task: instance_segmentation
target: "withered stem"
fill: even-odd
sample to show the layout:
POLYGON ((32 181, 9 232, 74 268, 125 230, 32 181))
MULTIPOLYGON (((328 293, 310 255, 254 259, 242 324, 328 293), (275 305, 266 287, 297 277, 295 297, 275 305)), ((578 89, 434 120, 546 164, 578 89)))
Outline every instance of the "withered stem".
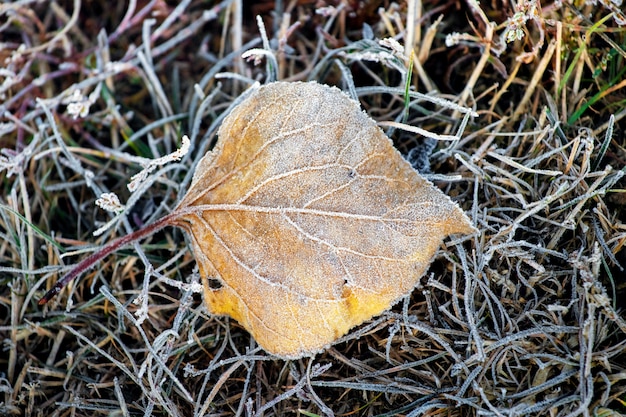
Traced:
POLYGON ((179 215, 178 211, 174 211, 153 223, 149 224, 134 232, 116 239, 108 243, 104 246, 81 261, 58 281, 54 285, 38 302, 39 305, 44 305, 61 291, 67 284, 110 254, 116 251, 126 245, 152 235, 167 226, 171 224, 173 218, 179 215))

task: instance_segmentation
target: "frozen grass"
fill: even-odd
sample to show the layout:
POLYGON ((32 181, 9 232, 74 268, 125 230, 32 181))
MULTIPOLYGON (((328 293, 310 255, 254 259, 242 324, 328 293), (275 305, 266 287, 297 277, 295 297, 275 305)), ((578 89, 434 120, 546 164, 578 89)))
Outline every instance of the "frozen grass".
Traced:
POLYGON ((344 4, 315 10, 312 6, 268 2, 260 3, 182 1, 174 8, 163 2, 75 2, 71 3, 24 1, 1 4, 0 134, 2 189, 0 200, 0 339, 0 414, 32 416, 379 415, 617 415, 626 413, 626 324, 624 316, 624 216, 625 18, 616 3, 605 1, 581 9, 570 3, 482 9, 475 2, 368 6, 353 12, 344 4), (440 142, 430 158, 431 177, 466 209, 481 232, 473 241, 448 242, 415 292, 389 312, 354 331, 340 343, 313 359, 283 361, 267 356, 233 320, 207 316, 198 293, 198 277, 192 255, 180 230, 168 229, 109 257, 41 309, 36 302, 58 277, 98 247, 167 214, 185 192, 199 158, 211 147, 225 111, 253 81, 314 79, 339 86, 360 99, 366 111, 384 125, 405 154, 424 145, 416 127, 445 138, 468 122, 461 140, 440 142), (179 149, 184 133, 191 139, 191 149, 181 161, 158 159, 179 149), (121 200, 104 211, 94 203, 104 193, 115 193, 121 200), (439 107, 416 92, 458 103, 458 108, 439 107), (149 166, 149 171, 130 193, 130 178, 149 166), (263 40, 254 15, 261 14, 268 38, 263 40), (459 109, 472 107, 480 117, 464 119, 459 109), (413 94, 404 95, 408 67, 413 94))

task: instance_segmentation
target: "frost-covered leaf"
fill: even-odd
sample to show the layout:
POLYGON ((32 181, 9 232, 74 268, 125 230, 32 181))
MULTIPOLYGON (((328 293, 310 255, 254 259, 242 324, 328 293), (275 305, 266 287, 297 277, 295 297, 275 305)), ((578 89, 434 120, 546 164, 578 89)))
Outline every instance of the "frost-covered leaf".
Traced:
POLYGON ((248 330, 266 351, 282 357, 293 358, 318 352, 357 325, 386 310, 415 287, 445 236, 456 233, 466 234, 475 231, 466 215, 445 195, 416 173, 393 146, 391 142, 358 105, 340 90, 315 83, 292 83, 278 82, 261 87, 234 109, 224 121, 214 150, 206 154, 198 166, 190 189, 173 216, 172 223, 183 228, 190 234, 205 288, 205 300, 212 314, 230 315, 248 330), (210 283, 220 282, 219 289, 210 283))

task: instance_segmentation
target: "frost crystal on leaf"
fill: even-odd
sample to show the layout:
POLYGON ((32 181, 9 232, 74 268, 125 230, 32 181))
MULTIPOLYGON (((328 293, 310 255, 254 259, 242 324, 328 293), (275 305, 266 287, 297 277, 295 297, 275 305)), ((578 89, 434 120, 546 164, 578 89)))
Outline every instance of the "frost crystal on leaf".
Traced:
MULTIPOLYGON (((84 118, 89 114, 90 107, 95 103, 99 96, 101 91, 101 85, 97 84, 95 89, 86 97, 81 90, 77 88, 75 88, 70 96, 66 97, 62 100, 62 103, 67 105, 67 112, 73 119, 84 118)), ((42 79, 42 83, 47 80, 42 79)))
POLYGON ((119 213, 123 211, 125 207, 121 203, 118 197, 115 193, 103 193, 95 202, 96 205, 105 210, 110 212, 119 213))
POLYGON ((90 106, 94 103, 91 99, 83 95, 79 89, 75 89, 70 97, 63 101, 67 106, 67 112, 71 115, 73 119, 83 118, 89 114, 90 106))
POLYGON ((131 181, 127 187, 133 193, 138 187, 149 175, 156 167, 164 165, 170 162, 177 161, 187 154, 190 148, 190 140, 186 134, 182 138, 181 147, 172 153, 164 156, 147 162, 143 164, 144 169, 138 173, 131 177, 131 181))
POLYGON ((406 57, 404 53, 404 48, 398 41, 393 38, 384 38, 386 39, 379 40, 379 44, 382 46, 387 48, 391 50, 394 55, 400 58, 405 59, 406 59, 406 57))
POLYGON ((241 56, 244 59, 248 62, 252 61, 255 66, 260 64, 261 63, 264 56, 267 56, 271 53, 263 49, 257 48, 253 48, 243 53, 241 56))
POLYGON ((447 47, 451 47, 459 44, 460 42, 461 34, 457 32, 453 32, 453 33, 447 35, 445 40, 445 44, 447 47))

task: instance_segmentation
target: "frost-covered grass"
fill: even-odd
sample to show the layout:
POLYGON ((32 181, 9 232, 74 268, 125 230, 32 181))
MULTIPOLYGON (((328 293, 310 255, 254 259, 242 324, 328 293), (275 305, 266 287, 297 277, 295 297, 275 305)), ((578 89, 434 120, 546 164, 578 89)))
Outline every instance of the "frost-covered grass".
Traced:
POLYGON ((187 416, 224 415, 617 415, 626 413, 626 344, 624 254, 626 240, 624 174, 626 19, 616 2, 600 1, 594 6, 565 3, 478 6, 476 2, 387 4, 351 10, 346 2, 322 7, 281 2, 110 2, 23 1, 0 4, 0 237, 0 414, 33 416, 156 415, 187 416), (390 311, 355 330, 345 340, 312 359, 285 361, 270 357, 231 319, 208 316, 199 294, 196 264, 181 231, 171 228, 109 256, 41 308, 36 303, 62 274, 107 242, 167 215, 185 193, 198 160, 213 144, 225 110, 254 82, 310 80, 336 85, 355 96, 417 166, 429 165, 427 175, 469 213, 481 234, 471 241, 447 241, 418 289, 390 311), (432 155, 423 131, 439 141, 432 155), (190 138, 188 153, 179 152, 184 134, 190 138), (479 117, 463 118, 462 108, 472 108, 479 117), (461 140, 446 140, 462 131, 461 140))

